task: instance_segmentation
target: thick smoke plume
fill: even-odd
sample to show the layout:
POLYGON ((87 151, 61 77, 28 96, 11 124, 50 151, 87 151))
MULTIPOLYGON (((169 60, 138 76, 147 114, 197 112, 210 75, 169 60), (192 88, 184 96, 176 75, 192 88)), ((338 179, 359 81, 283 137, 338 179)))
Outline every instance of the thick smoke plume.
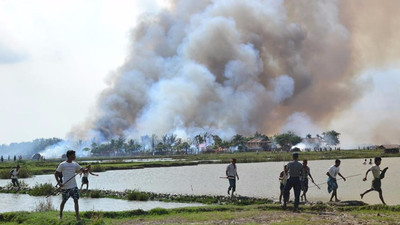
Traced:
MULTIPOLYGON (((348 107, 364 93, 355 79, 362 67, 357 56, 360 50, 354 39, 357 34, 353 34, 351 30, 357 21, 352 22, 351 12, 355 11, 355 5, 349 3, 330 0, 303 0, 289 1, 267 0, 204 0, 200 1, 186 0, 171 1, 170 7, 152 15, 143 15, 131 34, 131 42, 130 53, 125 62, 116 72, 109 77, 109 87, 101 93, 94 115, 82 126, 74 128, 72 136, 100 141, 122 135, 129 138, 136 138, 146 134, 158 134, 174 133, 184 136, 191 136, 200 129, 205 128, 210 129, 224 138, 229 138, 237 133, 245 135, 260 131, 269 135, 285 130, 290 130, 290 124, 296 126, 293 118, 305 118, 308 124, 315 130, 328 124, 339 112, 348 107)), ((304 126, 305 134, 310 132, 304 126)))

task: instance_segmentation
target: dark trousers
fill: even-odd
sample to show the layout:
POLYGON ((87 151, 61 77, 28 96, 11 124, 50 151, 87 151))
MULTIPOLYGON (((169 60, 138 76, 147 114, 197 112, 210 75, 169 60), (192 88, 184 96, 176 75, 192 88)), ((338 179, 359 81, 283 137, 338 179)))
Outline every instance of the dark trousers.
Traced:
POLYGON ((233 192, 235 192, 236 186, 236 179, 235 178, 231 179, 227 178, 229 179, 229 183, 230 185, 228 189, 230 192, 231 188, 233 192))
POLYGON ((300 193, 301 189, 301 183, 299 177, 292 177, 288 179, 286 184, 284 188, 284 202, 286 203, 289 199, 290 190, 291 190, 293 186, 294 191, 295 200, 294 203, 294 209, 298 209, 300 193))

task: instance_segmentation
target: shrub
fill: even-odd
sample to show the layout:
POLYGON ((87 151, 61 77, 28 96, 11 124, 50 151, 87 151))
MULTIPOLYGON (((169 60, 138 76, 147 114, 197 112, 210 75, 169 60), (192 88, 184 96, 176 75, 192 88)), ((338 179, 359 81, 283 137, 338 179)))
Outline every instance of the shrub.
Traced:
POLYGON ((10 172, 9 174, 10 170, 1 170, 0 173, 0 179, 10 179, 11 177, 10 172))
POLYGON ((149 198, 149 197, 146 193, 137 191, 133 190, 135 191, 129 191, 127 195, 128 200, 147 201, 149 198))
POLYGON ((101 196, 101 191, 97 190, 93 191, 90 192, 90 197, 93 198, 100 198, 101 196))
POLYGON ((22 167, 21 169, 20 167, 19 174, 19 178, 28 178, 32 176, 32 172, 28 169, 24 167, 22 167))
POLYGON ((161 208, 155 208, 151 210, 150 209, 149 213, 155 215, 164 215, 169 213, 167 209, 161 208))
POLYGON ((35 196, 45 196, 53 194, 55 190, 55 188, 52 184, 48 183, 44 183, 46 184, 37 184, 33 187, 31 191, 29 191, 29 194, 35 196))
POLYGON ((91 171, 96 172, 102 172, 106 170, 102 167, 102 166, 98 164, 94 164, 93 166, 92 164, 91 171))

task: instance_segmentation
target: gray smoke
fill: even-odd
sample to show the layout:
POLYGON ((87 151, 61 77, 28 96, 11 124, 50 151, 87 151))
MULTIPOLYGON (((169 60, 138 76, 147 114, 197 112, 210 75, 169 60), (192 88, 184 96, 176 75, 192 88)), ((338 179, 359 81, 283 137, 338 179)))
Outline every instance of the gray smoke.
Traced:
POLYGON ((245 135, 260 131, 270 135, 283 130, 290 130, 293 118, 300 117, 306 118, 306 124, 310 124, 317 134, 318 127, 323 127, 343 108, 347 108, 362 94, 362 90, 355 81, 356 69, 352 67, 352 42, 350 31, 341 23, 344 16, 340 14, 340 2, 332 0, 304 0, 288 1, 266 0, 205 0, 201 1, 185 0, 176 0, 171 2, 171 7, 153 15, 146 14, 142 16, 132 31, 130 53, 125 62, 117 71, 109 77, 109 87, 101 93, 95 112, 86 123, 73 129, 71 135, 76 138, 93 139, 100 141, 122 135, 129 138, 137 138, 143 135, 174 133, 184 136, 193 136, 194 132, 204 128, 212 130, 224 138, 228 138, 237 133, 245 135))

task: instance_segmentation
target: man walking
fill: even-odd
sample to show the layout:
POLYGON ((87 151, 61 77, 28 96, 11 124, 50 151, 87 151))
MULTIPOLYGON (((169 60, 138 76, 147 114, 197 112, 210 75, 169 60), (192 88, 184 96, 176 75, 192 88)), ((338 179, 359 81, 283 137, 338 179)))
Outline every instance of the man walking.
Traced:
MULTIPOLYGON (((289 194, 291 189, 293 188, 294 190, 295 201, 294 202, 294 207, 293 211, 298 213, 298 209, 300 194, 301 188, 300 177, 302 172, 303 166, 302 164, 298 162, 298 157, 299 157, 298 153, 293 153, 292 157, 293 161, 287 164, 288 168, 289 178, 284 188, 284 201, 282 206, 285 210, 286 209, 288 200, 289 200, 289 194)), ((295 147, 294 152, 296 149, 295 147)))
POLYGON ((227 192, 229 196, 231 190, 232 190, 231 195, 232 198, 236 189, 236 176, 239 181, 239 177, 237 171, 236 163, 236 159, 232 157, 231 164, 228 165, 226 169, 226 175, 229 181, 229 187, 227 192))
POLYGON ((55 174, 55 178, 57 182, 57 184, 61 187, 62 191, 62 201, 60 205, 60 211, 59 218, 62 219, 64 206, 68 199, 71 197, 74 199, 76 218, 78 220, 80 220, 79 211, 79 206, 78 202, 79 196, 77 184, 75 179, 76 173, 81 173, 85 171, 78 163, 74 162, 76 158, 74 150, 68 150, 66 154, 68 160, 61 162, 56 170, 55 174), (61 172, 65 180, 62 182, 59 177, 61 172))
POLYGON ((306 159, 303 160, 303 164, 302 173, 300 178, 301 184, 301 191, 303 191, 303 193, 301 196, 302 201, 304 196, 304 202, 308 202, 307 199, 306 194, 308 190, 308 177, 310 177, 313 184, 314 182, 313 178, 310 172, 310 168, 306 165, 308 165, 308 160, 306 159))
POLYGON ((362 199, 364 195, 371 191, 376 191, 379 193, 379 197, 383 204, 386 205, 386 204, 383 197, 383 193, 381 187, 381 178, 382 180, 388 168, 387 166, 383 171, 381 171, 379 166, 380 166, 382 160, 381 157, 375 157, 374 162, 375 162, 375 166, 374 166, 367 170, 367 171, 364 178, 363 177, 363 181, 365 181, 367 180, 367 176, 370 171, 372 172, 374 179, 372 180, 372 184, 370 189, 366 190, 364 193, 360 194, 361 198, 362 199))
POLYGON ((10 172, 11 178, 11 180, 14 188, 16 186, 18 187, 17 191, 21 190, 20 189, 20 186, 18 180, 19 171, 20 167, 18 164, 15 168, 16 169, 12 169, 10 172))
POLYGON ((332 193, 330 200, 331 203, 332 201, 332 200, 335 196, 335 202, 339 202, 340 201, 337 197, 337 192, 338 186, 336 177, 338 175, 343 178, 344 181, 346 181, 345 177, 342 176, 339 171, 339 167, 341 163, 342 162, 338 159, 336 159, 335 162, 335 164, 331 166, 326 174, 328 177, 327 183, 328 185, 328 193, 332 193))

